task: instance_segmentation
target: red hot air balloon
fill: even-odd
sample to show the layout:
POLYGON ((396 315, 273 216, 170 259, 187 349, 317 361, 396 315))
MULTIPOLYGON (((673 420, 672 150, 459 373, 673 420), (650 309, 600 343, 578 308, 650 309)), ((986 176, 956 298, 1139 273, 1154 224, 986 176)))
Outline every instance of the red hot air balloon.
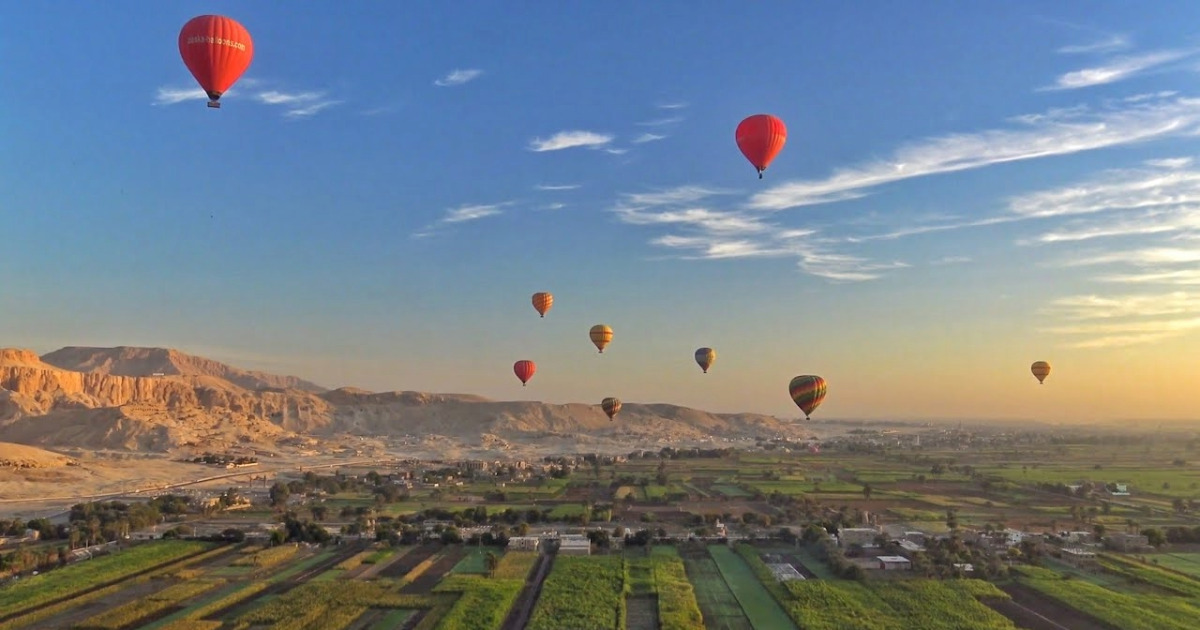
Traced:
POLYGON ((737 145, 743 154, 757 170, 762 180, 762 173, 783 148, 787 137, 786 127, 782 120, 770 114, 758 114, 747 117, 738 125, 735 135, 737 145))
POLYGON ((254 50, 252 39, 246 28, 231 18, 215 15, 202 15, 189 20, 180 31, 178 44, 181 56, 186 66, 209 97, 208 107, 220 108, 219 98, 238 80, 251 64, 254 50))
POLYGON ((521 381, 524 386, 532 377, 536 371, 536 366, 534 362, 529 360, 520 360, 515 362, 513 368, 515 374, 521 381))

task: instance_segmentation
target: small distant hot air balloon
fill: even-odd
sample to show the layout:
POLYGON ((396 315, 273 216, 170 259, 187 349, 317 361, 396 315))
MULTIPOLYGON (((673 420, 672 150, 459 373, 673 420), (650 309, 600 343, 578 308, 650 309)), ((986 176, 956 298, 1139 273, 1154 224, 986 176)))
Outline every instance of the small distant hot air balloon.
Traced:
POLYGON ((695 360, 702 369, 705 374, 715 361, 716 357, 716 352, 711 348, 703 347, 696 350, 694 354, 695 360))
POLYGON ((814 410, 821 404, 827 393, 827 383, 822 377, 813 375, 801 375, 793 378, 789 384, 789 392, 792 399, 795 403, 805 414, 807 420, 814 410))
POLYGON ((592 327, 589 332, 589 336, 592 342, 598 349, 601 354, 604 350, 611 341, 613 337, 613 331, 611 327, 601 324, 597 324, 592 327))
POLYGON ((601 405, 603 411, 610 419, 611 422, 614 417, 620 410, 622 406, 622 402, 618 398, 612 397, 607 397, 602 400, 601 405))
POLYGON ((736 127, 735 138, 739 149, 757 170, 761 180, 763 172, 784 147, 787 135, 786 127, 782 120, 770 114, 756 114, 746 118, 736 127))
POLYGON ((254 48, 250 34, 245 27, 231 18, 215 15, 203 15, 191 19, 182 27, 178 39, 179 51, 186 66, 209 97, 208 107, 220 108, 219 99, 242 75, 251 64, 254 48))
POLYGON ((533 294, 532 299, 533 308, 544 318, 545 314, 551 309, 554 301, 553 295, 548 292, 538 292, 533 294))
POLYGON ((536 364, 530 360, 520 360, 514 363, 513 370, 524 386, 532 377, 536 371, 536 364))
POLYGON ((1031 372, 1038 380, 1040 384, 1044 384, 1044 380, 1051 372, 1051 367, 1049 363, 1045 361, 1036 361, 1031 366, 1031 372))

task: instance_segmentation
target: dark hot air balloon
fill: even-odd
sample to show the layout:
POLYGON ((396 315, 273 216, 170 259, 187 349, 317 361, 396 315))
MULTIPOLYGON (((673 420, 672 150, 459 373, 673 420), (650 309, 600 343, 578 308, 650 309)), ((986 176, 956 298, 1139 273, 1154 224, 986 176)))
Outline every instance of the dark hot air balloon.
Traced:
POLYGON ((716 357, 716 352, 711 348, 703 347, 696 350, 694 354, 695 361, 702 369, 705 374, 715 361, 716 357))
POLYGON ((622 406, 622 402, 618 398, 612 397, 607 397, 602 400, 601 405, 603 411, 610 419, 611 422, 614 417, 620 410, 622 406))
POLYGON ((532 377, 536 371, 536 364, 530 360, 520 360, 514 363, 513 370, 524 386, 532 377))
POLYGON ((251 64, 254 51, 253 42, 247 29, 231 18, 215 15, 202 15, 189 20, 180 31, 178 42, 180 54, 186 66, 209 97, 208 107, 220 108, 219 99, 244 73, 251 64))
POLYGON ((801 375, 793 378, 789 384, 789 392, 792 399, 799 408, 804 412, 807 420, 814 410, 819 407, 826 395, 827 389, 826 381, 822 377, 813 375, 801 375))
POLYGON ((763 172, 784 147, 787 135, 786 127, 782 120, 770 114, 757 114, 746 118, 736 127, 735 138, 739 149, 757 170, 761 180, 763 172))

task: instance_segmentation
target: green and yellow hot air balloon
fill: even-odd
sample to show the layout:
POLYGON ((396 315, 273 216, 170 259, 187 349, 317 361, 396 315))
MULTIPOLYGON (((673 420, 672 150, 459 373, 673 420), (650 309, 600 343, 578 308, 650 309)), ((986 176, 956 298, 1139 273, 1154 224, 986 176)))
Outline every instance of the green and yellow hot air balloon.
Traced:
POLYGON ((805 414, 807 420, 813 411, 819 407, 827 393, 827 383, 822 377, 813 375, 801 375, 793 378, 789 384, 789 392, 793 401, 805 414))

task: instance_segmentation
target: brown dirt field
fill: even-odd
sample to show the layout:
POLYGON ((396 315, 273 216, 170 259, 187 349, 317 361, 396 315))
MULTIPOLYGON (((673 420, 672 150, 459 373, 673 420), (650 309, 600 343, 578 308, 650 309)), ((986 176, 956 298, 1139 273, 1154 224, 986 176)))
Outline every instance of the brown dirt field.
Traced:
POLYGON ((401 589, 402 594, 430 594, 432 590, 451 569, 466 556, 466 551, 460 544, 443 549, 443 555, 419 577, 414 581, 401 589))
POLYGON ((441 544, 426 544, 414 547, 394 562, 379 572, 379 577, 392 578, 402 578, 419 564, 441 549, 441 544))
POLYGON ((1014 603, 1071 630, 1122 630, 1092 616, 1067 606, 1027 586, 1018 583, 1014 583, 999 587, 1013 597, 1014 603))
POLYGON ((655 630, 659 629, 658 608, 658 599, 656 595, 645 595, 641 596, 632 596, 626 598, 627 613, 626 618, 626 626, 628 630, 655 630))
POLYGON ((144 583, 127 586, 113 594, 72 609, 61 614, 41 621, 37 627, 46 628, 70 628, 75 625, 115 607, 160 591, 177 582, 173 580, 151 580, 144 583))

